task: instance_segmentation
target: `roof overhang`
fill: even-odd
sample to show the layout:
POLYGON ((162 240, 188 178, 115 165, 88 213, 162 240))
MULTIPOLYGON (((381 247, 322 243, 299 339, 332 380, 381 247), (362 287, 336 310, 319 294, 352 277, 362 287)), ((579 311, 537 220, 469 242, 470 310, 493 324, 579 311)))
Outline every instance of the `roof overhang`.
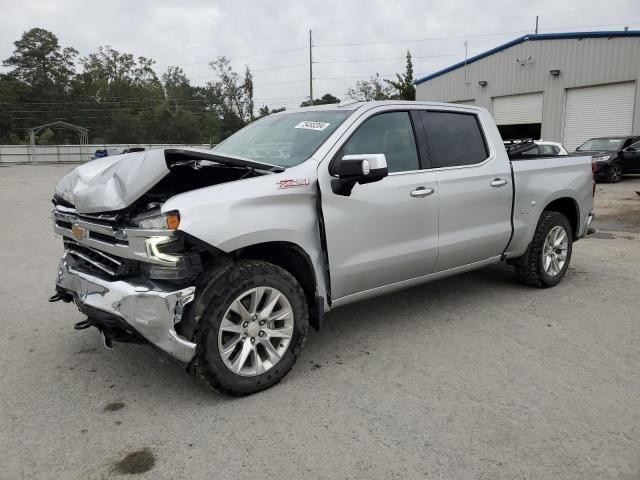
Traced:
POLYGON ((576 32, 556 33, 534 34, 525 35, 480 54, 469 58, 465 61, 459 62, 446 68, 431 74, 415 80, 413 84, 418 85, 432 79, 440 76, 457 69, 478 61, 484 58, 519 44, 530 41, 569 39, 598 38, 635 37, 640 37, 640 31, 596 31, 592 32, 576 32))

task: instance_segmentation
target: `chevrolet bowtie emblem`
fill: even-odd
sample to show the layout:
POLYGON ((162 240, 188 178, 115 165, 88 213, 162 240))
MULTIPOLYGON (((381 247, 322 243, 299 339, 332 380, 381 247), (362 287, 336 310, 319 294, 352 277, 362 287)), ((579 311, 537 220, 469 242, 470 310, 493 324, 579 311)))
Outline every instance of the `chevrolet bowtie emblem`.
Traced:
POLYGON ((81 227, 76 223, 75 222, 72 226, 71 231, 73 236, 76 240, 80 240, 87 237, 87 231, 85 228, 81 227))

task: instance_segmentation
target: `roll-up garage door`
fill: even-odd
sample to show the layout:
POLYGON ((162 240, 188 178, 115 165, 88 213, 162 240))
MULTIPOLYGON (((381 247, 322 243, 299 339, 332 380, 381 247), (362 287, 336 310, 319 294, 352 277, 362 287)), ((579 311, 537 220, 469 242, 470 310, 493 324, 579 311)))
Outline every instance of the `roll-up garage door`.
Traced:
POLYGON ((588 139, 595 137, 631 134, 634 107, 635 91, 635 81, 617 84, 567 89, 563 137, 563 144, 567 150, 572 151, 588 139))
POLYGON ((543 93, 534 93, 506 96, 498 97, 494 97, 492 103, 493 117, 498 125, 542 124, 543 98, 543 93))

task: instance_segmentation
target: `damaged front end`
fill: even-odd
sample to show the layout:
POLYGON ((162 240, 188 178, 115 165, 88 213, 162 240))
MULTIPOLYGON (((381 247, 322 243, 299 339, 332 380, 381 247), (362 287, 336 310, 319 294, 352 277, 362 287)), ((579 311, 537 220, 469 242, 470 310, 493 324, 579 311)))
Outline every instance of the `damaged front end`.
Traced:
POLYGON ((76 325, 78 329, 95 326, 103 333, 107 346, 113 340, 127 342, 150 342, 182 362, 189 362, 195 354, 195 345, 184 331, 192 331, 191 326, 185 327, 196 292, 197 279, 203 271, 216 265, 223 253, 180 230, 180 211, 161 212, 162 205, 170 198, 187 191, 236 180, 266 174, 269 166, 257 170, 256 165, 244 165, 236 158, 227 163, 205 151, 175 150, 159 150, 120 156, 118 163, 112 160, 82 165, 65 177, 56 188, 53 215, 54 231, 63 237, 64 250, 56 280, 56 292, 51 301, 73 301, 89 319, 76 325))

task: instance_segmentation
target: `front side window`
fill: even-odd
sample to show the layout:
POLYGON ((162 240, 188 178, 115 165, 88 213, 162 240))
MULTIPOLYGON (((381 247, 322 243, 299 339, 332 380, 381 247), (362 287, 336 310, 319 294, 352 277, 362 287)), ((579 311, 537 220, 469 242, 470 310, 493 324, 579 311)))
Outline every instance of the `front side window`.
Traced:
POLYGON ((229 138, 212 150, 217 153, 230 155, 258 162, 287 167, 298 165, 310 157, 352 112, 348 111, 314 111, 290 113, 269 116, 252 123, 229 138))
POLYGON ((412 126, 408 112, 390 112, 377 115, 365 121, 342 147, 341 155, 360 154, 385 154, 389 173, 417 170, 419 169, 418 155, 412 126))
POLYGON ((471 165, 483 162, 489 155, 477 117, 472 114, 432 111, 425 111, 421 115, 427 137, 431 162, 433 168, 471 165))

